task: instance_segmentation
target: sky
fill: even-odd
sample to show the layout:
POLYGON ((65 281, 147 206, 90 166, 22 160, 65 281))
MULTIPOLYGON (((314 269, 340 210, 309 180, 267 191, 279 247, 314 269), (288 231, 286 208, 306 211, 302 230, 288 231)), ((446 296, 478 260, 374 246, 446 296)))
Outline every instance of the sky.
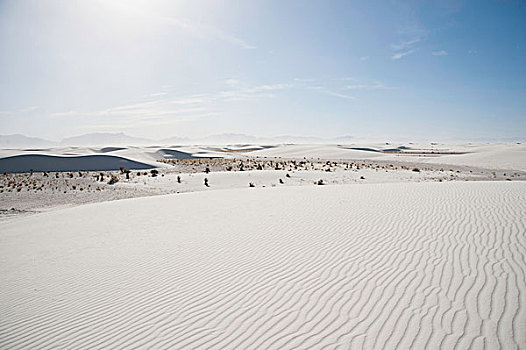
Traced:
POLYGON ((242 1, 191 0, 187 1, 125 0, 86 1, 66 0, 0 0, 0 134, 21 134, 56 140, 70 136, 95 132, 123 132, 132 136, 158 139, 176 136, 195 138, 224 133, 241 133, 264 137, 283 135, 326 137, 352 136, 357 139, 382 140, 401 139, 418 141, 479 140, 513 140, 526 138, 526 0, 439 0, 390 1, 266 0, 242 1))

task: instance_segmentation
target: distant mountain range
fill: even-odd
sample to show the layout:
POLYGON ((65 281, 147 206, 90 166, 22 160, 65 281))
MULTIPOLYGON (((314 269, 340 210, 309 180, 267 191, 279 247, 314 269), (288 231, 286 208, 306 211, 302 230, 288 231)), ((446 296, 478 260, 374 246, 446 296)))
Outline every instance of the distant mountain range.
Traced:
POLYGON ((40 138, 34 137, 29 137, 19 134, 12 135, 0 135, 0 148, 12 148, 35 147, 50 147, 57 146, 58 143, 40 138))
POLYGON ((90 133, 77 136, 66 138, 59 142, 63 145, 83 146, 102 145, 138 145, 149 144, 154 141, 142 138, 133 137, 122 133, 90 133))
MULTIPOLYGON (((117 146, 150 145, 216 145, 239 144, 346 144, 364 142, 363 140, 357 139, 352 136, 345 136, 333 138, 307 137, 286 135, 271 137, 258 137, 250 135, 233 133, 217 134, 201 138, 172 137, 163 139, 150 139, 133 137, 123 133, 91 133, 82 135, 66 138, 59 142, 52 141, 35 137, 28 137, 20 134, 12 135, 0 135, 0 148, 39 148, 69 146, 117 146)), ((478 138, 467 141, 454 141, 457 142, 522 142, 526 141, 523 137, 512 138, 511 136, 506 138, 478 138)))
POLYGON ((59 142, 56 142, 35 137, 28 137, 20 134, 12 135, 0 135, 0 148, 46 147, 69 146, 93 146, 142 145, 195 144, 211 144, 215 145, 228 144, 271 144, 294 143, 308 144, 311 143, 317 144, 328 143, 347 143, 352 142, 352 136, 345 136, 337 138, 326 138, 295 136, 286 135, 273 137, 258 137, 250 135, 230 133, 212 135, 201 138, 195 138, 173 137, 157 140, 133 137, 122 133, 90 133, 66 138, 59 142))

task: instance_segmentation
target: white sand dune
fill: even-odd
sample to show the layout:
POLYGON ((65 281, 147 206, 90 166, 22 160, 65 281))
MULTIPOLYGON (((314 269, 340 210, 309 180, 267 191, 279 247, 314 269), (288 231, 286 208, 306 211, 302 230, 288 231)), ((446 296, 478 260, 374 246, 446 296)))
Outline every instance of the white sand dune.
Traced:
MULTIPOLYGON (((0 149, 0 164, 8 157, 37 155, 58 157, 89 156, 111 156, 124 158, 131 162, 145 163, 157 167, 165 167, 159 160, 175 159, 210 158, 276 157, 296 159, 323 159, 346 160, 367 160, 393 162, 401 162, 474 167, 492 169, 526 171, 526 145, 514 143, 474 144, 423 144, 393 145, 383 144, 323 145, 288 144, 276 145, 249 145, 211 146, 207 145, 134 146, 80 147, 65 147, 34 149, 0 149), (404 153, 391 152, 399 150, 404 153), (386 154, 381 151, 392 151, 386 154)), ((29 164, 23 168, 31 169, 36 167, 29 164)))
POLYGON ((526 184, 521 182, 455 182, 239 189, 144 198, 87 205, 17 219, 0 224, 0 349, 119 349, 140 348, 177 349, 398 349, 482 349, 523 349, 526 343, 526 184))
POLYGON ((87 170, 117 170, 122 166, 129 169, 145 169, 155 167, 165 167, 157 160, 176 159, 187 159, 208 157, 213 158, 229 156, 226 152, 210 149, 204 146, 194 147, 187 146, 174 148, 158 146, 129 146, 123 147, 110 146, 101 148, 87 147, 71 147, 36 149, 0 149, 0 172, 26 172, 32 169, 42 171, 64 171, 87 170))
POLYGON ((282 145, 278 147, 255 151, 250 154, 253 156, 259 156, 293 158, 306 158, 357 159, 366 159, 388 161, 399 161, 464 166, 499 169, 526 170, 526 144, 508 143, 494 143, 492 144, 448 144, 432 145, 428 144, 410 145, 387 145, 383 144, 355 145, 282 145), (427 154, 423 155, 411 154, 381 153, 380 150, 395 150, 400 147, 407 147, 406 152, 416 151, 435 152, 434 154, 427 154), (447 154, 449 153, 460 153, 458 154, 447 154))
POLYGON ((78 171, 117 170, 121 167, 128 169, 150 169, 155 167, 149 164, 138 162, 117 156, 105 155, 66 156, 56 156, 37 154, 25 154, 15 156, 0 158, 0 173, 24 172, 35 171, 78 171))

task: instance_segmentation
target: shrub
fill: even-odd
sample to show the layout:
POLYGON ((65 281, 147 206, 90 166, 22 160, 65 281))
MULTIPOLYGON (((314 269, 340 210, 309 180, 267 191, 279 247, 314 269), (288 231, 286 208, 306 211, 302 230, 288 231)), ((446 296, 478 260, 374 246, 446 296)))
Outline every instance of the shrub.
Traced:
POLYGON ((255 187, 255 184, 251 182, 249 183, 249 187, 255 187))
POLYGON ((282 184, 284 183, 282 179, 279 179, 279 183, 282 184))
POLYGON ((152 169, 150 172, 152 176, 152 177, 156 177, 158 174, 158 170, 156 169, 152 169))
POLYGON ((366 178, 364 176, 360 176, 360 179, 363 180, 366 178))
POLYGON ((290 175, 288 174, 284 175, 288 178, 290 178, 290 175))
POLYGON ((181 178, 178 174, 177 178, 177 182, 180 183, 181 183, 181 178))
POLYGON ((324 181, 321 179, 317 181, 316 184, 319 185, 324 185, 324 181))
POLYGON ((111 178, 108 183, 110 185, 112 185, 118 182, 119 180, 117 176, 112 175, 111 178))
POLYGON ((418 168, 413 168, 412 171, 415 172, 420 172, 420 169, 418 168))
POLYGON ((209 187, 208 179, 206 178, 204 178, 204 185, 207 187, 209 187))

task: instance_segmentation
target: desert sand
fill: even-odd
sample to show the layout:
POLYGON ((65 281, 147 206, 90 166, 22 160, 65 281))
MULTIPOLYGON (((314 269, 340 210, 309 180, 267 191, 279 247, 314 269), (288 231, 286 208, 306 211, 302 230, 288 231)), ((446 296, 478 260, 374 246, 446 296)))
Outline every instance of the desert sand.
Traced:
MULTIPOLYGON (((0 228, 0 349, 338 349, 479 349, 522 349, 526 341, 526 189, 523 144, 494 145, 430 147, 432 154, 422 147, 410 154, 406 148, 383 150, 385 145, 367 145, 358 150, 335 145, 306 145, 206 147, 197 146, 106 149, 107 153, 156 168, 130 171, 106 170, 101 182, 100 172, 71 169, 65 172, 2 174, 1 203, 5 209, 0 228), (108 185, 113 176, 119 181, 108 185)), ((4 157, 21 157, 27 153, 71 157, 101 155, 102 150, 75 149, 70 149, 38 151, 2 150, 4 157)))

